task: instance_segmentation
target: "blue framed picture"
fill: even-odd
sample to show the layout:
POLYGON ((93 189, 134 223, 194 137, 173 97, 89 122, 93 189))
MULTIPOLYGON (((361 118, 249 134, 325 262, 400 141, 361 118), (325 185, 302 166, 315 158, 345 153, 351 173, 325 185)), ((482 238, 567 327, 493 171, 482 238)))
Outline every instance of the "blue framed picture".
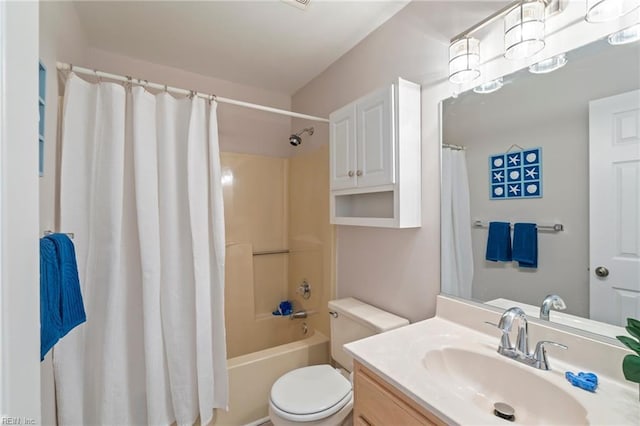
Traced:
POLYGON ((489 156, 489 179, 490 199, 538 198, 542 198, 542 149, 541 147, 517 151, 508 152, 489 156))

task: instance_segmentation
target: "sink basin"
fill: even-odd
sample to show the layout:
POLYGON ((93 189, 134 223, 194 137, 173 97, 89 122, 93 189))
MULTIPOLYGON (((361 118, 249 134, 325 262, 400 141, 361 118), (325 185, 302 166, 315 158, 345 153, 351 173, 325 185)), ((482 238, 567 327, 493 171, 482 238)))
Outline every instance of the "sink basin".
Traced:
MULTIPOLYGON (((460 348, 448 347, 427 352, 423 360, 423 365, 434 379, 442 382, 443 389, 450 390, 463 399, 471 402, 479 409, 493 417, 494 403, 499 402, 507 403, 515 409, 515 422, 521 424, 560 424, 565 425, 588 424, 587 413, 584 407, 566 391, 540 376, 538 371, 498 355, 492 356, 460 348)), ((554 374, 550 372, 541 372, 545 374, 554 374)), ((505 425, 511 423, 505 420, 505 425)))

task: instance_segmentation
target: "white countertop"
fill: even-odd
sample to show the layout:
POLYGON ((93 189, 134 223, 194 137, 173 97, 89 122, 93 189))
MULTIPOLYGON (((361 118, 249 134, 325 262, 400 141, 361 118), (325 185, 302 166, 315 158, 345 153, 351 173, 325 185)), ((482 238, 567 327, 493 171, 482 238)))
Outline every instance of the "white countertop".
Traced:
MULTIPOLYGON (((564 377, 564 371, 577 371, 567 364, 555 359, 550 349, 549 356, 552 371, 542 371, 511 360, 496 353, 500 338, 473 330, 440 317, 427 320, 345 345, 345 349, 361 363, 395 386, 427 410, 431 411, 448 424, 493 424, 505 426, 513 423, 498 418, 483 412, 464 396, 457 393, 455 382, 444 386, 425 368, 424 359, 427 352, 448 347, 457 347, 471 350, 512 363, 550 382, 549 392, 554 385, 568 393, 586 410, 589 424, 616 425, 640 425, 640 404, 638 400, 638 387, 631 383, 621 383, 603 375, 599 375, 599 385, 595 394, 572 386, 564 377)), ((518 383, 514 383, 514 392, 518 392, 518 383)))

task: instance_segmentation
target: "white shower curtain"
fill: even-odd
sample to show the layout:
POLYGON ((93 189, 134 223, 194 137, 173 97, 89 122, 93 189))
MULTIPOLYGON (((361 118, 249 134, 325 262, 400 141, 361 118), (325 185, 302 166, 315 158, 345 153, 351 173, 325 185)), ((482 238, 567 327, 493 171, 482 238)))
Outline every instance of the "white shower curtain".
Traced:
POLYGON ((54 366, 59 422, 63 425, 151 425, 192 424, 199 415, 203 425, 210 421, 214 408, 226 408, 228 399, 224 318, 224 278, 225 242, 216 111, 216 102, 209 106, 202 98, 176 99, 167 93, 154 95, 137 86, 128 92, 122 85, 110 83, 91 84, 71 73, 66 82, 63 117, 60 192, 60 230, 74 233, 81 285, 88 321, 73 331, 55 347, 54 366))
POLYGON ((473 263, 469 193, 469 187, 465 154, 464 150, 454 150, 447 148, 442 148, 442 155, 441 233, 441 292, 465 298, 472 298, 473 263))

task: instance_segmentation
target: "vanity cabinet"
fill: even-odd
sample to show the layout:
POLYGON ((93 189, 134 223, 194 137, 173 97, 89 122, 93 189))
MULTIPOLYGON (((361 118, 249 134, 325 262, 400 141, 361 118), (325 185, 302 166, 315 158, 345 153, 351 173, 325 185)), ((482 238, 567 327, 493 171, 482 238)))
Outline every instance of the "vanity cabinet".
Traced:
POLYGON ((393 386, 358 362, 354 360, 354 425, 365 426, 404 425, 408 426, 415 425, 446 425, 439 418, 416 403, 393 386))
POLYGON ((336 224, 403 228, 421 226, 421 212, 420 85, 398 78, 394 83, 377 90, 337 110, 330 114, 330 153, 331 223, 336 224))

